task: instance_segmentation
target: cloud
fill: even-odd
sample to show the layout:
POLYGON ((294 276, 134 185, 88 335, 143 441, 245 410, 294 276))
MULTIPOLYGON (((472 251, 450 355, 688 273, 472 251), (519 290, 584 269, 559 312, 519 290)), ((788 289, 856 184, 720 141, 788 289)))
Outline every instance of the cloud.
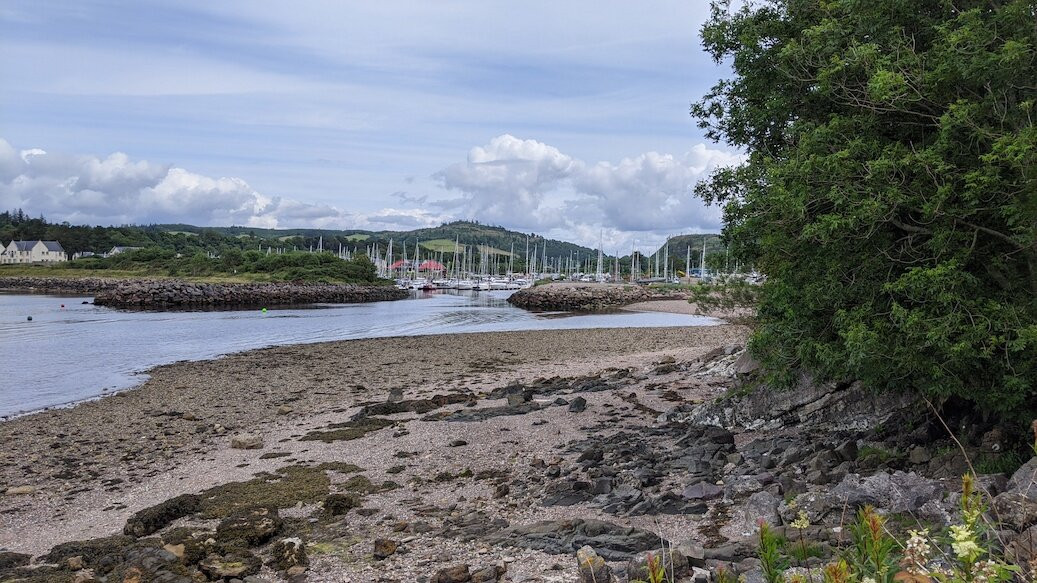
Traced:
POLYGON ((562 182, 580 170, 582 163, 562 153, 556 148, 534 140, 523 140, 507 134, 493 138, 487 146, 471 148, 466 162, 453 164, 432 176, 445 189, 461 192, 461 198, 439 202, 442 207, 462 209, 467 217, 492 222, 512 222, 517 218, 541 226, 555 224, 557 215, 546 203, 546 194, 554 190, 562 182))
POLYGON ((443 221, 442 216, 415 210, 386 209, 367 215, 350 213, 329 204, 315 204, 259 193, 240 177, 213 178, 174 166, 132 160, 125 153, 114 153, 104 158, 89 155, 75 156, 49 153, 40 149, 17 150, 0 137, 0 209, 24 208, 33 215, 42 214, 51 220, 85 224, 134 224, 182 222, 199 225, 239 225, 260 227, 383 228, 387 225, 427 226, 443 221))
MULTIPOLYGON (((573 234, 588 243, 588 225, 597 234, 608 227, 613 244, 627 244, 638 238, 657 240, 662 233, 716 231, 721 227, 720 209, 708 207, 692 193, 694 185, 715 167, 740 163, 741 155, 698 144, 682 155, 647 152, 615 162, 586 163, 542 142, 519 138, 506 134, 494 138, 485 146, 472 148, 465 162, 453 164, 432 176, 446 190, 459 192, 462 196, 433 202, 439 207, 481 220, 548 232, 573 234)), ((591 239, 596 244, 598 236, 591 239)))
POLYGON ((587 196, 574 201, 573 208, 599 212, 603 222, 624 231, 692 230, 716 230, 721 226, 719 210, 706 206, 693 192, 694 185, 714 167, 736 164, 742 159, 739 155, 711 149, 700 143, 682 156, 649 152, 621 160, 618 164, 600 162, 587 167, 574 178, 574 190, 587 196))
POLYGON ((104 157, 55 153, 36 148, 19 150, 0 137, 0 209, 22 208, 33 215, 43 214, 51 220, 83 224, 187 223, 204 226, 238 225, 271 228, 306 227, 336 229, 405 230, 433 226, 463 217, 595 247, 601 239, 607 251, 627 251, 635 242, 644 250, 654 249, 669 234, 720 230, 720 210, 706 206, 692 194, 693 184, 717 166, 738 163, 742 156, 698 144, 682 155, 648 152, 612 162, 587 163, 543 142, 504 134, 470 150, 464 162, 455 163, 434 174, 430 191, 421 195, 398 190, 387 197, 396 199, 398 206, 357 212, 326 203, 313 203, 259 192, 240 177, 210 177, 177 166, 133 159, 119 151, 104 157))

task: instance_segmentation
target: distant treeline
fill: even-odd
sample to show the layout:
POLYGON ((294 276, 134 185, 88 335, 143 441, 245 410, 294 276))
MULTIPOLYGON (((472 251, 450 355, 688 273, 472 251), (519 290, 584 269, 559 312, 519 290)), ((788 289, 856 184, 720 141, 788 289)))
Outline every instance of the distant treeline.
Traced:
POLYGON ((281 254, 266 254, 256 250, 243 251, 234 248, 226 249, 220 256, 210 256, 201 252, 188 256, 166 249, 152 247, 122 253, 108 257, 93 257, 71 262, 68 266, 75 269, 112 270, 139 272, 143 274, 177 276, 194 278, 227 275, 260 279, 280 281, 335 282, 365 284, 378 283, 376 267, 366 256, 360 255, 346 261, 331 253, 290 252, 281 254))
MULTIPOLYGON (((456 221, 436 227, 402 231, 325 230, 319 229, 268 229, 245 227, 200 227, 184 224, 162 224, 131 226, 84 226, 49 222, 43 217, 32 217, 19 210, 0 212, 0 240, 5 245, 12 240, 57 240, 69 254, 87 252, 102 254, 118 245, 170 251, 188 258, 251 251, 265 253, 267 248, 288 252, 315 250, 321 244, 325 250, 336 251, 340 248, 365 254, 376 246, 384 259, 390 239, 393 243, 393 260, 402 258, 405 250, 409 258, 414 259, 415 244, 420 242, 422 259, 443 257, 444 263, 451 264, 454 240, 476 253, 485 252, 497 258, 490 261, 502 266, 508 265, 507 254, 515 253, 510 265, 516 273, 526 271, 527 244, 529 254, 536 252, 538 266, 546 255, 551 265, 566 265, 569 258, 579 259, 579 265, 593 270, 598 250, 530 233, 522 233, 471 221, 456 221)), ((706 241, 710 265, 722 266, 727 261, 718 235, 683 235, 671 238, 668 253, 671 266, 683 272, 690 244, 693 268, 699 267, 702 241, 706 241)), ((632 257, 623 250, 606 250, 607 271, 612 264, 612 257, 619 251, 621 270, 629 272, 632 257)), ((643 270, 650 271, 650 254, 639 259, 643 270)))

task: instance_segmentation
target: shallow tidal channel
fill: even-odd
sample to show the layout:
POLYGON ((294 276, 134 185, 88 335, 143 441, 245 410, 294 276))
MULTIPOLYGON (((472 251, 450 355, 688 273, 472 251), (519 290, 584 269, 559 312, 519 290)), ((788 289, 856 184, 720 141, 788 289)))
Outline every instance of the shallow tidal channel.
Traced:
POLYGON ((142 373, 152 367, 179 361, 208 359, 240 351, 272 346, 353 339, 457 333, 533 330, 687 326, 715 325, 721 322, 707 317, 651 312, 616 312, 605 314, 535 314, 513 307, 505 301, 511 292, 415 292, 409 300, 389 302, 241 310, 152 312, 119 310, 92 305, 92 298, 61 295, 0 294, 0 418, 94 398, 136 385, 147 379, 142 373))

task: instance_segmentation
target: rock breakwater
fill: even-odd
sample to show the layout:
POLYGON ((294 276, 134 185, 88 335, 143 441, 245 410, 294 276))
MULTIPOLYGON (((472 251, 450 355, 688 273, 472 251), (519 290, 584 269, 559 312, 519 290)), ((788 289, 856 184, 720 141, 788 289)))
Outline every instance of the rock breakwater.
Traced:
POLYGON ((596 311, 619 307, 628 304, 648 300, 651 296, 645 288, 635 285, 585 284, 548 284, 517 291, 508 298, 508 302, 517 307, 533 311, 596 311))
POLYGON ((24 291, 44 293, 94 294, 102 290, 110 289, 120 284, 123 280, 107 278, 94 278, 90 277, 78 278, 38 277, 26 276, 24 277, 0 277, 0 290, 24 291))
POLYGON ((259 305, 278 305, 324 303, 355 303, 398 300, 408 297, 408 292, 389 286, 338 284, 265 283, 247 284, 218 284, 196 283, 173 280, 137 280, 127 281, 99 290, 95 297, 95 304, 114 307, 157 309, 181 307, 213 307, 259 305))

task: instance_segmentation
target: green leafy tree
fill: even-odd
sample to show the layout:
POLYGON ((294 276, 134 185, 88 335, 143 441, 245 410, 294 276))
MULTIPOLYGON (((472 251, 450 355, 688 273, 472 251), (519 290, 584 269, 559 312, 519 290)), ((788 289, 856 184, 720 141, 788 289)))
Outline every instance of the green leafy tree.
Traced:
POLYGON ((719 82, 691 111, 711 138, 742 148, 748 155, 746 163, 716 172, 697 189, 706 200, 723 204, 731 252, 768 274, 758 308, 759 326, 750 345, 777 381, 789 381, 803 368, 823 378, 859 378, 876 388, 920 390, 939 399, 959 396, 992 411, 1024 417, 1037 409, 1037 77, 1037 4, 1032 0, 979 1, 975 0, 770 0, 732 7, 728 1, 715 2, 702 32, 705 47, 718 62, 731 62, 735 76, 719 82))

